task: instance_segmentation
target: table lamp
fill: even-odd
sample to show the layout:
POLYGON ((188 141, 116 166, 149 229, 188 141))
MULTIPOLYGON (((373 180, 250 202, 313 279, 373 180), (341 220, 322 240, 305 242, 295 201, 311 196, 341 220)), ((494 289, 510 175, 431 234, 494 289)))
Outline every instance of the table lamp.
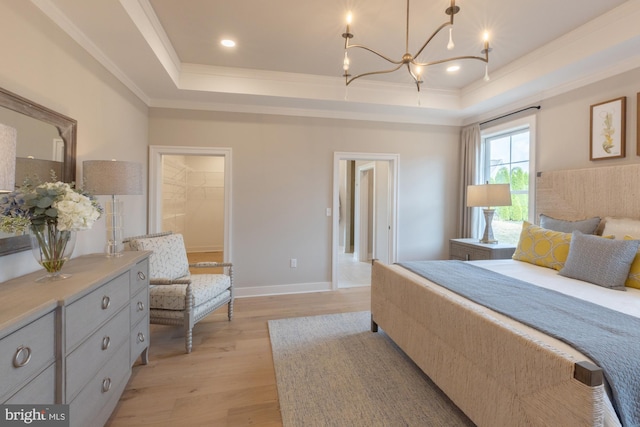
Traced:
POLYGON ((95 195, 109 195, 113 196, 106 204, 107 242, 105 250, 107 257, 116 257, 121 256, 124 250, 123 237, 123 221, 122 217, 123 207, 122 201, 117 199, 116 195, 143 195, 143 184, 142 167, 141 163, 112 160, 92 160, 83 162, 83 172, 84 188, 95 195))
POLYGON ((479 243, 489 243, 493 244, 498 242, 494 237, 492 227, 492 221, 495 211, 492 207, 499 206, 509 206, 513 203, 511 201, 510 184, 487 184, 473 185, 467 186, 467 207, 483 207, 485 222, 485 227, 483 236, 479 243))
POLYGON ((20 185, 24 183, 26 179, 36 180, 34 182, 43 182, 50 181, 53 173, 57 177, 61 177, 63 173, 63 163, 58 161, 37 159, 30 156, 28 157, 16 157, 15 161, 16 165, 16 182, 20 185))
POLYGON ((17 129, 1 124, 0 125, 0 153, 3 153, 0 157, 0 193, 8 193, 15 190, 16 153, 17 129))

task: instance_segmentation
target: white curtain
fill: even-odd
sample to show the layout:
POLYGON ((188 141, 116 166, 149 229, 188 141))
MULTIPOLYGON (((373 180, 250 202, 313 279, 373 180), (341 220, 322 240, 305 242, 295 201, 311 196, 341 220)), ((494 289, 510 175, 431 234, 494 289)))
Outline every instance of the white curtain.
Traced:
POLYGON ((476 237, 480 216, 478 209, 470 208, 466 207, 467 186, 478 184, 483 182, 482 160, 484 151, 481 141, 481 133, 479 124, 475 123, 461 129, 461 177, 459 220, 458 233, 458 237, 463 238, 476 237))

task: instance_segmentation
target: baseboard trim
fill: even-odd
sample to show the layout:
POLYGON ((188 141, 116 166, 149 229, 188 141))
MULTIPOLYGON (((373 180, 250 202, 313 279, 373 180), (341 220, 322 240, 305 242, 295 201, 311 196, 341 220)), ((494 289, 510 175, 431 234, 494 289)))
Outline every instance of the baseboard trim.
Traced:
POLYGON ((249 287, 235 287, 234 292, 236 298, 263 296, 268 296, 301 293, 322 292, 332 290, 331 282, 314 282, 310 283, 293 284, 279 285, 273 285, 249 287))

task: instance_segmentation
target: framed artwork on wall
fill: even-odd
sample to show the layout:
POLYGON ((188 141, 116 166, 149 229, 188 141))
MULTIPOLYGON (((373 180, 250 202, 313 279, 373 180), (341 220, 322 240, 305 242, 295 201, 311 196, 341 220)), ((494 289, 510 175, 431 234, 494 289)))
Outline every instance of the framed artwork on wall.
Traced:
POLYGON ((592 105, 591 104, 590 126, 590 160, 597 160, 613 158, 621 158, 625 157, 626 104, 626 96, 615 99, 592 105))

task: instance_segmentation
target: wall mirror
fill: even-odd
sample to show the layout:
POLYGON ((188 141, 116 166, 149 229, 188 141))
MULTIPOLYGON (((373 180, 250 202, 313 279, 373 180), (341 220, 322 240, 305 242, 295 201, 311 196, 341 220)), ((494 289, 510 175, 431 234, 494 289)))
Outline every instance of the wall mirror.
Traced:
MULTIPOLYGON (((16 166, 16 186, 20 186, 26 177, 36 175, 43 181, 49 180, 51 169, 55 172, 59 180, 66 182, 74 182, 76 173, 76 140, 77 124, 75 120, 6 90, 0 87, 0 123, 17 128, 16 166)), ((0 256, 18 252, 30 249, 29 235, 16 236, 0 232, 0 256)))

